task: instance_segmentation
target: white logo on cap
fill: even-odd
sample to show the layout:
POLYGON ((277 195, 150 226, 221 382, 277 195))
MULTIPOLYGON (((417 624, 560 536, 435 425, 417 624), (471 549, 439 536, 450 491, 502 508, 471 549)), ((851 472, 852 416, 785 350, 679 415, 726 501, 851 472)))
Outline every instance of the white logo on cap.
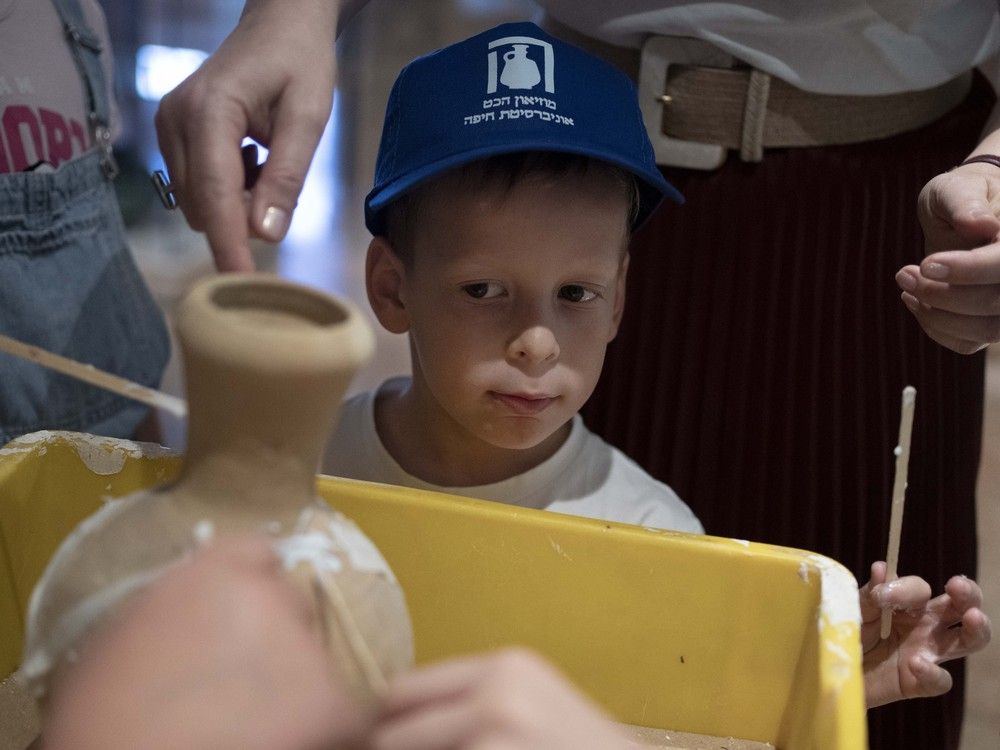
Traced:
POLYGON ((554 55, 552 45, 545 41, 528 37, 516 36, 495 40, 489 44, 487 94, 497 93, 498 82, 509 89, 520 90, 529 90, 541 83, 543 79, 536 62, 528 57, 528 51, 531 46, 541 47, 544 51, 544 88, 547 93, 554 93, 554 55), (498 47, 508 46, 512 48, 503 53, 504 66, 498 77, 498 47))

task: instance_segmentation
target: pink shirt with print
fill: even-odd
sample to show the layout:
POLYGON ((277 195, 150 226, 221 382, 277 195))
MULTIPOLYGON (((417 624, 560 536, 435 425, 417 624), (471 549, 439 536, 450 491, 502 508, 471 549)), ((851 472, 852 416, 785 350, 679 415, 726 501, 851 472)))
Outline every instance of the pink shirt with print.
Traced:
MULTIPOLYGON (((84 84, 63 31, 58 13, 50 0, 0 0, 0 174, 20 172, 44 161, 56 167, 89 151, 94 145, 87 125, 84 84)), ((111 78, 111 58, 106 21, 96 0, 79 0, 88 25, 100 37, 104 50, 101 55, 109 90, 111 78)))

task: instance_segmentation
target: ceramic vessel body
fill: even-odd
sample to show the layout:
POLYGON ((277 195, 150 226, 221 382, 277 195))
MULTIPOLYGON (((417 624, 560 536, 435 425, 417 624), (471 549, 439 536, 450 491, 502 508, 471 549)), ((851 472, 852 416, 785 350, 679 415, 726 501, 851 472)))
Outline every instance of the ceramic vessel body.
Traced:
POLYGON ((137 592, 203 545, 227 534, 252 532, 270 535, 291 579, 306 592, 328 626, 326 635, 331 664, 360 699, 369 699, 378 686, 371 684, 413 664, 412 633, 403 594, 385 559, 355 524, 314 497, 315 473, 324 441, 352 375, 371 354, 373 335, 359 312, 347 303, 267 275, 223 275, 198 284, 184 301, 178 315, 178 332, 184 357, 189 413, 188 445, 183 471, 174 485, 112 501, 78 527, 63 543, 36 588, 29 607, 25 655, 20 677, 41 697, 85 637, 137 592))

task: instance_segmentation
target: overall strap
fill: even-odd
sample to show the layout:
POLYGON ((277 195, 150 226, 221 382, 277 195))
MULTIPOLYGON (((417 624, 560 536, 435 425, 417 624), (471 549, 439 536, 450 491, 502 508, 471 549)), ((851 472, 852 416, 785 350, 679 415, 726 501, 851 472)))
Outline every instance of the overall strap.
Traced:
POLYGON ((104 70, 100 58, 102 47, 99 38, 87 25, 81 8, 77 0, 51 0, 59 14, 78 69, 83 79, 86 96, 85 107, 88 114, 88 122, 95 145, 100 149, 102 168, 106 177, 111 180, 118 174, 118 168, 112 152, 110 125, 110 102, 108 96, 104 70))

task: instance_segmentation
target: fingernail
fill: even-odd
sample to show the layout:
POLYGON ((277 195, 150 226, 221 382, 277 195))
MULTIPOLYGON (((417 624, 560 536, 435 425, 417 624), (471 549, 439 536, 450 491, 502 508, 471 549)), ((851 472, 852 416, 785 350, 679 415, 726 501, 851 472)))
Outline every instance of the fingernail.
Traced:
POLYGON ((909 294, 905 293, 901 295, 901 297, 904 304, 912 313, 916 313, 919 308, 919 303, 917 299, 909 294))
POLYGON ((949 274, 949 270, 948 267, 940 263, 933 262, 927 264, 921 268, 921 273, 928 278, 936 280, 943 280, 947 278, 949 274))
POLYGON ((913 292, 917 287, 917 279, 910 271, 899 271, 895 278, 900 288, 906 291, 913 292))
POLYGON ((263 234, 269 239, 273 241, 278 241, 282 239, 287 231, 290 219, 288 213, 284 210, 275 206, 267 207, 261 225, 263 234))

